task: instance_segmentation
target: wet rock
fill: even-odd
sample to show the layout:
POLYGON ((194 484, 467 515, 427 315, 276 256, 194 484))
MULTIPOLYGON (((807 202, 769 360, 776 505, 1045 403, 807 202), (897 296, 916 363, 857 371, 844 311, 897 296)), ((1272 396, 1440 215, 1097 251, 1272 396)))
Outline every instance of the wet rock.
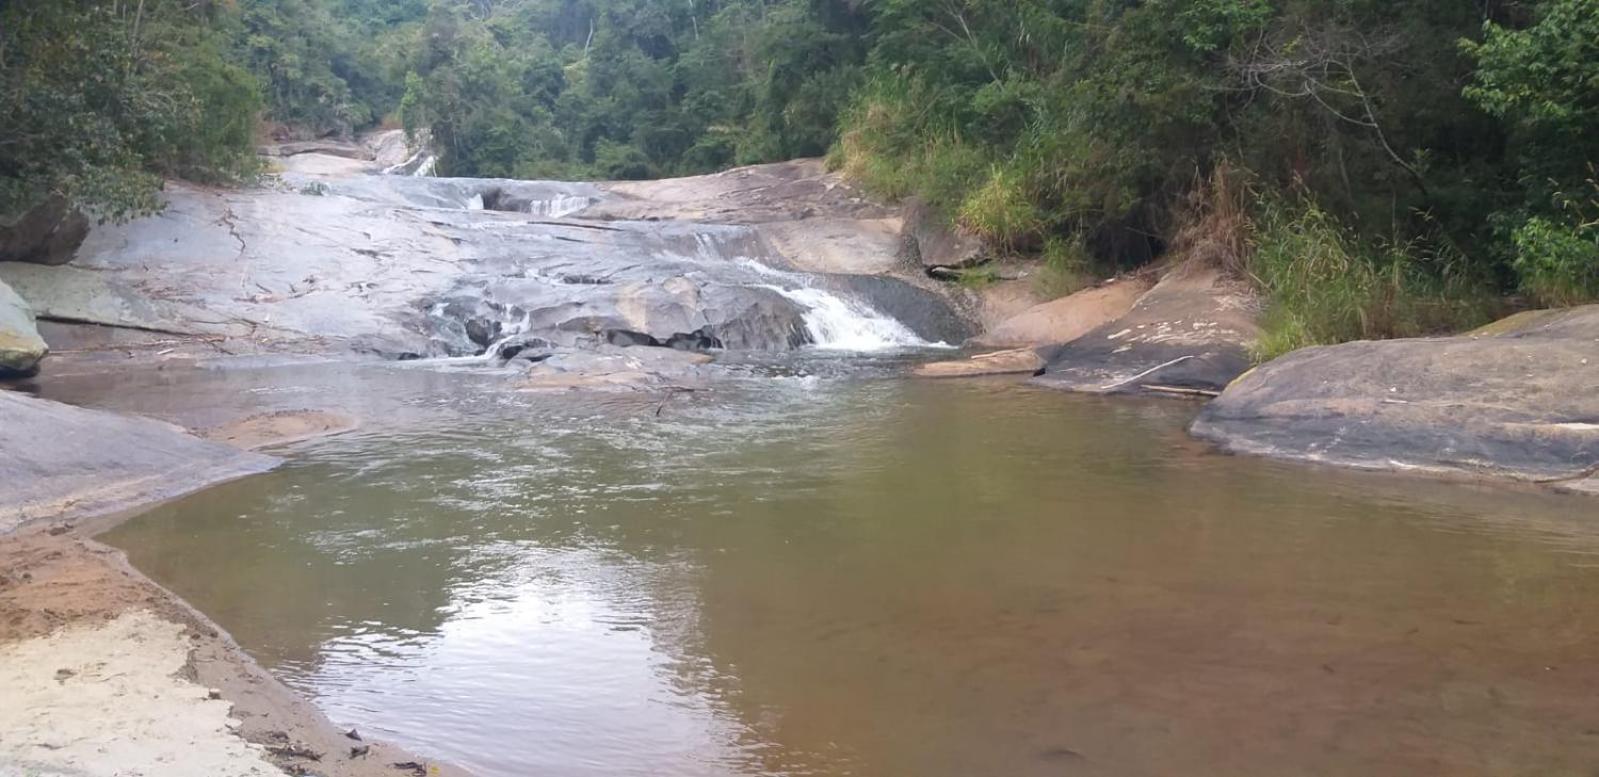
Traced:
POLYGON ((279 461, 194 437, 180 428, 154 420, 84 409, 0 390, 0 501, 0 534, 34 518, 75 519, 169 498, 225 480, 270 469, 279 461))
POLYGON ((588 351, 564 351, 553 353, 530 367, 522 385, 523 389, 535 391, 564 390, 618 391, 659 390, 695 390, 704 387, 711 375, 707 366, 715 360, 710 355, 660 347, 629 347, 604 346, 588 351))
POLYGON ((249 340, 252 351, 362 352, 396 359, 469 354, 535 342, 564 347, 600 346, 616 331, 638 333, 642 342, 692 349, 785 350, 812 342, 808 321, 820 289, 900 318, 926 339, 957 342, 970 332, 941 296, 894 280, 802 273, 757 228, 777 222, 758 219, 805 218, 849 232, 847 224, 888 220, 885 210, 857 197, 815 165, 806 162, 642 185, 449 179, 380 175, 330 177, 284 174, 273 188, 219 192, 170 183, 164 213, 130 223, 97 227, 69 267, 0 264, 0 277, 31 302, 40 317, 179 335, 249 340), (594 220, 590 204, 621 199, 675 215, 738 216, 749 223, 594 220), (662 199, 665 191, 692 194, 681 204, 662 199))
POLYGON ((1081 291, 1062 298, 1036 305, 1006 319, 973 340, 973 344, 988 347, 1028 347, 1068 343, 1126 314, 1139 297, 1151 288, 1150 282, 1140 277, 1132 277, 1081 291))
POLYGON ((831 286, 864 301, 874 309, 902 323, 919 337, 931 343, 959 344, 974 334, 974 328, 970 322, 961 316, 939 295, 896 278, 867 275, 840 275, 828 277, 831 286))
POLYGON ((1599 305, 1521 315, 1466 336, 1353 343, 1300 350, 1261 366, 1238 379, 1200 414, 1190 431, 1231 451, 1373 469, 1485 475, 1556 484, 1575 490, 1599 491, 1599 357, 1599 305))
POLYGON ((1173 269, 1121 316, 1046 354, 1045 373, 1034 379, 1039 385, 1089 393, 1218 392, 1251 365, 1250 346, 1259 332, 1254 319, 1258 304, 1246 285, 1225 276, 1222 272, 1191 262, 1173 269))
POLYGON ((919 365, 912 373, 918 377, 933 378, 968 377, 1015 374, 1034 374, 1044 367, 1044 360, 1032 349, 1023 348, 975 355, 964 359, 935 362, 919 365))
POLYGON ((979 238, 960 234, 926 205, 918 201, 913 201, 905 207, 901 247, 901 260, 908 265, 926 268, 966 268, 982 262, 987 256, 987 249, 979 238))
POLYGON ((57 265, 69 262, 90 231, 90 220, 82 213, 72 208, 63 197, 49 197, 43 202, 18 214, 0 216, 0 262, 18 261, 49 265, 57 265))
POLYGON ((32 374, 36 370, 40 361, 48 352, 48 347, 37 331, 33 311, 23 299, 4 282, 0 280, 0 377, 32 374))

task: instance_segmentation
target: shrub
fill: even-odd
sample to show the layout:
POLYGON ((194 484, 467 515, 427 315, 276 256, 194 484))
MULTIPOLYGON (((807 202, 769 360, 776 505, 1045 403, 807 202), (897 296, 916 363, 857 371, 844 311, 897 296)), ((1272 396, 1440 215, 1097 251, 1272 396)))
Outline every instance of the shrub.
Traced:
POLYGON ((1266 360, 1303 347, 1363 339, 1418 336, 1471 327, 1486 322, 1490 309, 1482 282, 1456 271, 1462 264, 1445 255, 1426 253, 1419 243, 1363 241, 1312 201, 1292 202, 1270 197, 1261 200, 1254 244, 1244 266, 1267 299, 1255 358, 1266 360))

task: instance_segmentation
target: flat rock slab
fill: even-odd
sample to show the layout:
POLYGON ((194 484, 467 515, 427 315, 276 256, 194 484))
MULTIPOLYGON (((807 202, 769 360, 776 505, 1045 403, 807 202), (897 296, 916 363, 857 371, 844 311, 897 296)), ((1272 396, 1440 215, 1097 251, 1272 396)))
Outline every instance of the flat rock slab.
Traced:
POLYGON ((1077 292, 1068 296, 1036 305, 1003 321, 974 340, 975 345, 994 347, 1024 347, 1065 344, 1077 339, 1099 327, 1128 313, 1137 300, 1151 289, 1151 283, 1139 277, 1133 277, 1077 292))
POLYGON ((977 355, 964 359, 941 361, 920 365, 912 372, 916 377, 933 378, 969 377, 1014 374, 1034 374, 1044 366, 1044 361, 1033 349, 1014 349, 977 355))
POLYGON ((150 419, 84 409, 9 391, 0 391, 0 522, 1 535, 33 519, 51 518, 67 520, 109 513, 135 505, 172 498, 215 483, 272 469, 279 460, 202 440, 173 425, 150 419))
POLYGON ((1467 336, 1352 343, 1300 350, 1250 371, 1204 409, 1191 428, 1194 434, 1232 451, 1363 468, 1497 476, 1599 493, 1599 305, 1568 310, 1522 315, 1467 336))
POLYGON ((1136 301, 1127 313, 1046 354, 1048 365, 1035 382, 1044 386, 1088 393, 1202 392, 1219 391, 1251 365, 1250 346, 1259 334, 1255 319, 1259 303, 1245 284, 1229 278, 1219 270, 1192 263, 1176 267, 1136 301))

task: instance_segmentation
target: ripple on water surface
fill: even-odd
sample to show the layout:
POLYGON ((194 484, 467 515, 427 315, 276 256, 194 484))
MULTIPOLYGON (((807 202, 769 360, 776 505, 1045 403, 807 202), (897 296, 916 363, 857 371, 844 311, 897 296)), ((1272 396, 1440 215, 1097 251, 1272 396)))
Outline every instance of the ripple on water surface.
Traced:
POLYGON ((333 717, 489 775, 672 775, 1445 774, 1568 773, 1599 763, 1599 537, 1595 501, 1496 488, 1358 475, 1211 454, 1182 434, 1194 405, 1075 397, 992 383, 911 383, 867 377, 803 376, 733 383, 700 396, 586 401, 420 389, 406 400, 435 419, 304 446, 287 469, 194 495, 123 526, 110 537, 142 568, 211 615, 267 666, 316 699, 333 717))

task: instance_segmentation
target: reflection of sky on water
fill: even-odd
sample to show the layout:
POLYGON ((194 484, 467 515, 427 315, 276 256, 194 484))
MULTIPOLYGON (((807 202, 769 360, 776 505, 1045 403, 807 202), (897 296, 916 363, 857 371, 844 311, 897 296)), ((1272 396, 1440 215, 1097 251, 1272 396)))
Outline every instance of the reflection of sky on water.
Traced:
POLYGON ((1101 774, 1285 774, 1314 761, 1348 774, 1468 773, 1489 759, 1469 742, 1493 742, 1495 764, 1550 770, 1599 752, 1593 696, 1599 689, 1599 578, 1590 569, 1599 530, 1576 511, 1593 502, 1519 491, 1360 475, 1211 454, 1181 432, 1194 405, 1071 397, 995 383, 913 383, 826 373, 733 382, 668 404, 631 395, 588 400, 425 387, 404 397, 401 422, 306 446, 290 468, 197 494, 128 524, 111 537, 142 568, 210 614, 265 664, 316 699, 332 717, 489 775, 1055 775, 1070 767, 1101 774))

